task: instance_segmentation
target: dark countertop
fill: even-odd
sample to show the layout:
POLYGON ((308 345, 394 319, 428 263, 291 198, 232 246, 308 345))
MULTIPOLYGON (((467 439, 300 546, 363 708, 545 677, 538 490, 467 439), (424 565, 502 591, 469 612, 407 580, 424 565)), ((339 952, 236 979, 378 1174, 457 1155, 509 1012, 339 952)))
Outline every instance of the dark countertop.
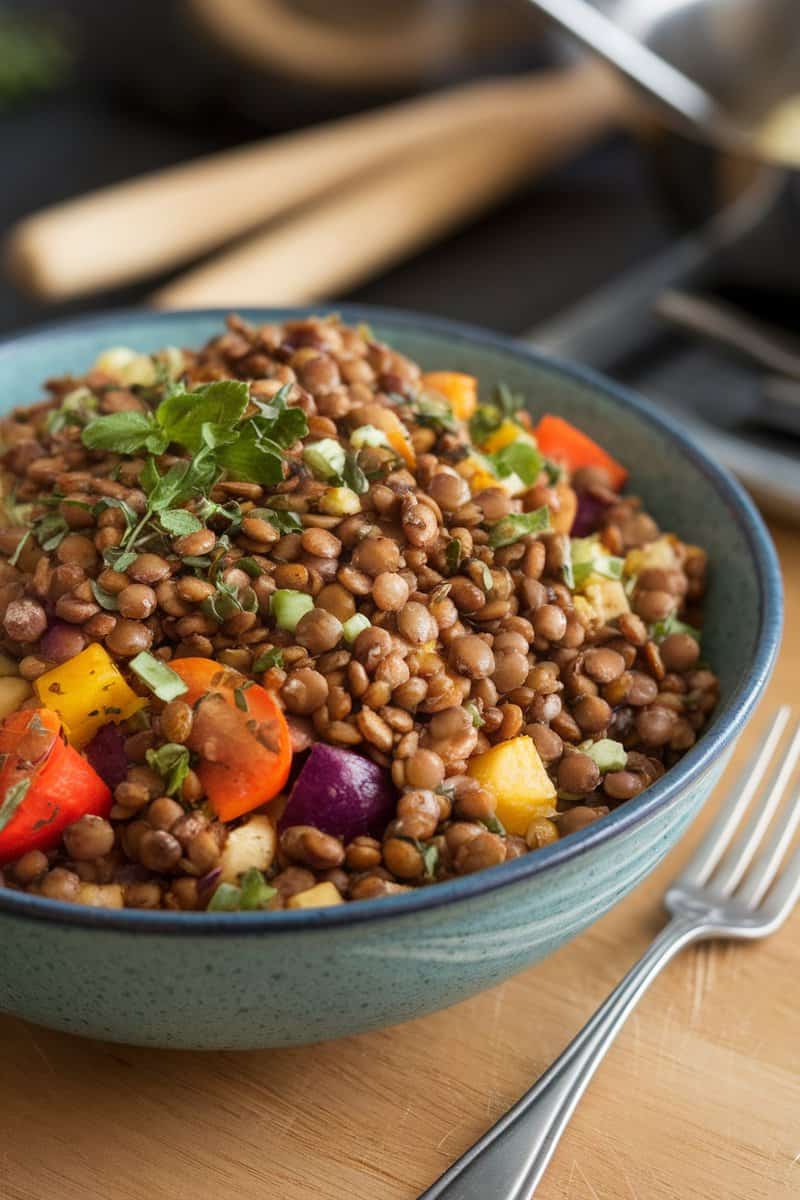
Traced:
MULTIPOLYGON (((571 166, 548 177, 477 222, 342 299, 414 309, 481 324, 503 332, 518 333, 552 315, 662 244, 667 236, 635 146, 619 138, 590 152, 571 166)), ((229 126, 188 125, 115 101, 100 90, 57 94, 0 117, 6 186, 0 191, 0 233, 7 231, 15 220, 43 206, 96 187, 219 149, 243 139, 229 126)), ((80 311, 141 302, 151 285, 67 305, 45 306, 17 293, 6 280, 0 280, 0 330, 9 331, 80 311)))

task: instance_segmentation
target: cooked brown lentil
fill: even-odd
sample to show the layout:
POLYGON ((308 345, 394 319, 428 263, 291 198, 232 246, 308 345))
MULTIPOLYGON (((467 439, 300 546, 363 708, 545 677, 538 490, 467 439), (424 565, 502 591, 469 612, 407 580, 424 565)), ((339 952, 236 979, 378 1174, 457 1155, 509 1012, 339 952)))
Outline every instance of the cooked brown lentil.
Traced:
MULTIPOLYGON (((181 502, 174 534, 148 518, 143 478, 146 457, 85 448, 80 425, 60 417, 63 397, 83 385, 95 396, 98 413, 149 412, 160 398, 157 387, 128 384, 103 371, 48 382, 49 400, 0 420, 2 492, 29 508, 32 536, 0 511, 0 652, 18 663, 19 689, 100 642, 147 707, 121 724, 127 767, 115 783, 110 815, 83 814, 48 854, 33 848, 10 862, 4 885, 79 903, 82 887, 96 887, 93 902, 140 908, 206 909, 221 876, 239 882, 250 863, 238 858, 237 838, 250 818, 219 821, 206 796, 203 771, 218 733, 181 697, 159 701, 128 665, 144 650, 158 658, 209 657, 261 683, 287 712, 294 754, 303 755, 317 740, 352 749, 384 767, 400 794, 382 840, 364 834, 346 842, 315 826, 291 825, 259 851, 257 866, 274 892, 267 907, 277 908, 323 881, 349 901, 393 894, 502 863, 579 830, 648 787, 694 743, 715 704, 718 680, 703 663, 696 629, 708 566, 704 551, 661 532, 635 497, 615 494, 605 467, 583 467, 554 484, 543 468, 520 492, 476 466, 465 423, 438 425, 416 409, 421 370, 403 356, 332 319, 304 319, 259 329, 231 316, 228 330, 198 350, 183 350, 181 376, 187 389, 215 380, 246 380, 251 399, 265 405, 286 385, 289 406, 304 412, 310 433, 284 450, 278 484, 219 477, 209 494, 181 502), (468 774, 471 758, 519 736, 529 736, 557 791, 551 815, 536 815, 524 837, 503 831, 497 797, 468 774), (569 586, 570 528, 585 494, 603 509, 592 535, 598 556, 618 557, 622 583, 590 582, 614 603, 610 612, 593 607, 591 588, 569 586), (350 486, 315 473, 303 452, 308 443, 325 441, 345 458, 350 486), (545 504, 552 529, 504 543, 492 530, 545 504), (272 599, 278 589, 304 593, 296 621, 277 624, 272 599), (591 749, 602 737, 617 741, 625 767, 604 771, 591 749), (349 436, 366 424, 378 435, 355 453, 349 436), (158 765, 164 748, 182 768, 179 776, 158 765), (124 552, 132 526, 143 521, 141 540, 124 552)), ((161 474, 182 460, 179 445, 157 459, 161 474)), ((518 412, 519 437, 531 438, 531 418, 518 412)), ((264 811, 280 813, 283 796, 264 811)))

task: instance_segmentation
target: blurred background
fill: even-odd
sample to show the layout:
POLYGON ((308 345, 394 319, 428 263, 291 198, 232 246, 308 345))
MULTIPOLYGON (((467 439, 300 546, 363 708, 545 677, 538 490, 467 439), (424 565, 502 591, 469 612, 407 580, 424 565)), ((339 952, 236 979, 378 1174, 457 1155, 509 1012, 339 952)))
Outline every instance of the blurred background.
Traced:
MULTIPOLYGON (((731 231, 713 225, 757 186, 774 196, 788 172, 739 154, 724 154, 673 126, 526 0, 41 0, 0 0, 0 123, 5 185, 0 193, 0 230, 6 246, 0 289, 0 330, 7 333, 56 317, 121 305, 226 306, 332 300, 404 307, 488 326, 606 370, 678 413, 719 457, 737 470, 768 508, 796 514, 800 509, 800 353, 797 348, 799 271, 794 265, 795 199, 770 226, 768 245, 759 236, 734 254, 716 253, 731 231), (742 336, 718 337, 732 304, 734 318, 762 323, 742 336), (707 308, 686 303, 693 287, 707 308)), ((698 79, 714 50, 714 92, 724 100, 745 93, 733 53, 752 45, 752 81, 775 49, 746 18, 753 0, 655 0, 636 4, 597 0, 600 9, 645 30, 650 43, 698 79)), ((800 59, 792 62, 800 95, 800 59)))

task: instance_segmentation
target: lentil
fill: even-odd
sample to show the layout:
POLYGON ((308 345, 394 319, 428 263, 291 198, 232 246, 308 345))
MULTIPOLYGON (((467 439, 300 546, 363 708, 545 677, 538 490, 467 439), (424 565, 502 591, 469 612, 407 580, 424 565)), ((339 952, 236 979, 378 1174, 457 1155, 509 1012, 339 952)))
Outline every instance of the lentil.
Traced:
MULTIPOLYGON (((153 391, 108 386, 109 376, 90 371, 83 380, 52 381, 50 401, 0 420, 0 439, 15 450, 4 459, 2 486, 33 507, 33 523, 53 512, 65 533, 48 551, 20 541, 20 530, 0 530, 0 613, 5 653, 18 663, 18 689, 100 641, 146 707, 120 724, 128 772, 115 789, 109 819, 87 814, 71 824, 49 855, 33 850, 8 866, 4 884, 75 902, 83 883, 107 889, 106 903, 190 911, 206 907, 234 825, 217 820, 205 794, 203 765, 220 739, 205 737, 196 706, 180 696, 164 701, 129 670, 128 660, 146 650, 161 661, 202 655, 263 685, 286 712, 293 753, 304 754, 319 738, 383 765, 399 792, 385 837, 341 840, 310 825, 285 828, 265 871, 276 889, 274 908, 326 881, 348 900, 396 893, 513 859, 583 827, 605 812, 637 795, 693 744, 717 701, 718 681, 700 662, 700 643, 685 624, 662 636, 652 627, 663 621, 698 622, 707 569, 706 553, 669 535, 650 553, 661 531, 635 497, 616 495, 605 468, 583 467, 552 485, 543 473, 517 498, 500 479, 470 485, 472 449, 462 422, 442 430, 415 411, 421 371, 408 359, 335 321, 308 319, 257 329, 233 317, 226 332, 182 358, 188 388, 215 379, 245 379, 254 400, 269 402, 286 383, 289 406, 305 413, 309 441, 327 440, 347 451, 347 470, 359 466, 347 486, 314 477, 303 457, 303 437, 282 452, 281 478, 275 485, 221 477, 207 497, 192 494, 176 527, 193 531, 172 537, 151 514, 141 482, 149 456, 85 450, 79 428, 50 432, 47 415, 76 384, 95 392, 98 413, 146 412, 158 402, 153 391), (491 832, 497 798, 467 773, 472 756, 525 733, 559 792, 552 813, 532 820, 525 838, 491 832), (610 619, 595 610, 591 592, 566 585, 577 494, 598 500, 597 528, 591 534, 610 556, 641 548, 641 562, 669 562, 622 573, 631 608, 610 619), (553 530, 492 547, 493 523, 545 505, 550 509, 553 530), (603 734, 624 742, 627 766, 604 775, 580 745, 603 734), (314 602, 292 628, 277 628, 271 605, 277 588, 302 592, 314 602), (351 432, 366 423, 388 433, 394 451, 381 445, 350 449, 351 432), (146 760, 168 743, 179 774, 155 771, 146 760)), ((161 473, 187 458, 179 443, 159 463, 161 473)))

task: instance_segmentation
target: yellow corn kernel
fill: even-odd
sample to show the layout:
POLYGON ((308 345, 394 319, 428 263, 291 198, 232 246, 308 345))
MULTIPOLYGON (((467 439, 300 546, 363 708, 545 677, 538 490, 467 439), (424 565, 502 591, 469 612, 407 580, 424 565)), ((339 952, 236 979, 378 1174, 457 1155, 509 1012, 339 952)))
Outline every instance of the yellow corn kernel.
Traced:
POLYGON ((556 790, 542 763, 535 745, 529 736, 523 735, 498 744, 470 760, 467 772, 496 798, 496 814, 508 833, 525 836, 532 821, 538 817, 549 817, 553 814, 556 790))
POLYGON ((290 897, 285 907, 293 909, 303 909, 321 907, 329 907, 343 903, 342 897, 333 883, 329 882, 323 882, 290 897))
POLYGON ((70 742, 79 748, 87 744, 102 726, 111 722, 119 723, 147 705, 147 700, 134 693, 104 648, 97 644, 92 644, 79 654, 42 675, 35 681, 34 686, 41 704, 58 713, 70 742))

